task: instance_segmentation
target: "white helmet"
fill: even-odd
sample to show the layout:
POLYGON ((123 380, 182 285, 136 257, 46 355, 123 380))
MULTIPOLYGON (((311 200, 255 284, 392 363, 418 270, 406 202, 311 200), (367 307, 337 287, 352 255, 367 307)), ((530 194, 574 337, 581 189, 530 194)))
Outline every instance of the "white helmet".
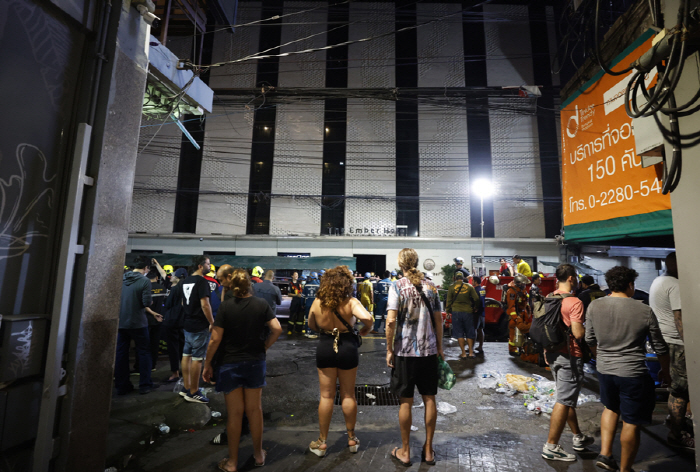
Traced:
POLYGON ((464 265, 464 259, 461 257, 457 257, 455 258, 454 259, 454 263, 457 264, 464 265))
POLYGON ((494 275, 492 276, 490 276, 489 279, 488 279, 491 284, 495 285, 499 285, 500 281, 498 277, 494 275))
POLYGON ((429 280, 432 280, 433 276, 432 272, 426 272, 425 274, 425 278, 429 280))

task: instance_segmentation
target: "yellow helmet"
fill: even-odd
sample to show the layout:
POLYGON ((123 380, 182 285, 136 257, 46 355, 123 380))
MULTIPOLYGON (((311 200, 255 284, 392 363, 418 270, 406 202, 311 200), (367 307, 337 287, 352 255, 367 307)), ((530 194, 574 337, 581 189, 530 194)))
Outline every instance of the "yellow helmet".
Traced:
POLYGON ((174 269, 172 265, 164 265, 162 268, 166 274, 170 274, 174 272, 174 269))
POLYGON ((210 272, 216 273, 216 269, 215 265, 211 264, 210 265, 210 272))
POLYGON ((255 266, 252 271, 252 275, 255 277, 261 277, 263 274, 263 269, 259 266, 255 266))

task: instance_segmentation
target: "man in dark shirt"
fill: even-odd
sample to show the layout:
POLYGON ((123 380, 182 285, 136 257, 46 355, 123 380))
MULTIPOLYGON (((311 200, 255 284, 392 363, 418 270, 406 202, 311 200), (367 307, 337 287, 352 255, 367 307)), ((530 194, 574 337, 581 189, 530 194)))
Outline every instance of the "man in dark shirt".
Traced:
POLYGON ((192 274, 182 282, 182 288, 184 299, 184 323, 185 343, 183 351, 182 366, 184 386, 180 394, 188 402, 209 403, 208 399, 199 388, 199 380, 201 373, 202 363, 205 357, 210 332, 214 320, 210 303, 210 283, 202 276, 210 271, 210 262, 207 256, 201 255, 194 258, 192 270, 192 274))
POLYGON ((272 283, 274 277, 274 273, 271 269, 265 272, 263 283, 254 284, 253 287, 254 296, 261 298, 267 301, 273 313, 276 317, 276 312, 277 306, 281 304, 281 292, 279 288, 272 283))
POLYGON ((292 279, 289 285, 288 295, 291 297, 290 310, 290 315, 288 325, 288 335, 297 334, 302 334, 304 324, 303 317, 303 301, 302 294, 303 288, 301 283, 299 280, 298 272, 295 271, 292 275, 292 279))
POLYGON ((583 289, 579 294, 578 297, 582 302, 584 306, 584 310, 587 310, 591 302, 596 299, 602 298, 609 295, 601 289, 592 276, 588 275, 584 275, 581 279, 580 284, 583 289))
POLYGON ((467 269, 463 267, 464 261, 465 260, 461 257, 457 257, 453 259, 456 267, 456 271, 454 272, 461 272, 463 275, 463 279, 466 280, 469 276, 470 275, 467 269))
POLYGON ((134 388, 129 379, 129 350, 132 339, 136 346, 137 355, 140 360, 140 369, 139 390, 141 394, 149 394, 153 386, 151 379, 151 359, 149 348, 148 322, 146 312, 146 308, 152 305, 151 284, 144 274, 149 271, 149 259, 138 257, 135 263, 135 270, 124 273, 122 290, 115 367, 115 384, 118 396, 128 393, 134 388))

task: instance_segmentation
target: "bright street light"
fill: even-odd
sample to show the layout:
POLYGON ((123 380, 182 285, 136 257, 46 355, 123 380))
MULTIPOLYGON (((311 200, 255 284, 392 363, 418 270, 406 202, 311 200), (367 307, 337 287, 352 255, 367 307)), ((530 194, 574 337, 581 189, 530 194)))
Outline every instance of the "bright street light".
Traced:
POLYGON ((493 185, 491 181, 485 178, 481 178, 476 180, 472 185, 473 192, 482 198, 487 197, 492 195, 493 191, 493 185))
POLYGON ((472 191, 480 198, 481 208, 481 267, 480 276, 486 276, 484 249, 484 215, 483 206, 484 198, 493 195, 493 185, 491 181, 484 178, 479 178, 472 185, 472 191))

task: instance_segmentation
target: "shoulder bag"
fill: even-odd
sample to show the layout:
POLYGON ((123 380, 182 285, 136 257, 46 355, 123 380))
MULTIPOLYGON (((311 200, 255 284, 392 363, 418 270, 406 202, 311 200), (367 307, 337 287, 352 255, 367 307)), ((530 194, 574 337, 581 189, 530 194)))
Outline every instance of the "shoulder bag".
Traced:
POLYGON ((362 345, 363 339, 362 341, 362 336, 359 335, 359 331, 348 323, 347 321, 343 319, 341 315, 336 311, 338 310, 334 310, 335 315, 348 330, 348 332, 352 333, 356 338, 358 343, 358 347, 362 345))

